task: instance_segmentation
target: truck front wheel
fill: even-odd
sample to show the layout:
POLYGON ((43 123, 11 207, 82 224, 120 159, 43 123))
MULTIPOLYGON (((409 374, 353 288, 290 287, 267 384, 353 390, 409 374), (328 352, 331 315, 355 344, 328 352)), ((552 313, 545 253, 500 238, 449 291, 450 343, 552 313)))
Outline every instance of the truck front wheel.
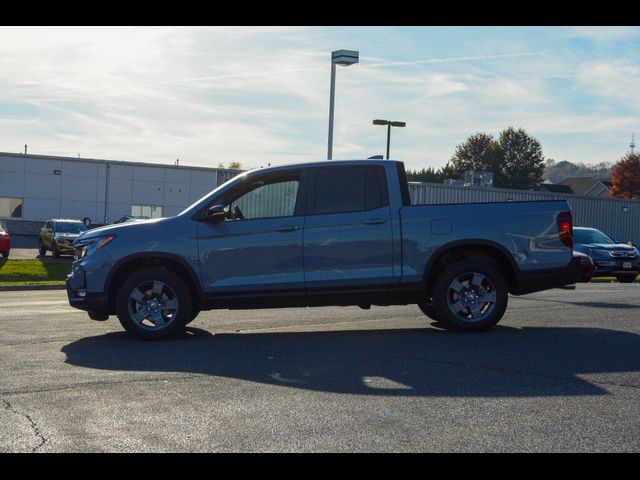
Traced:
POLYGON ((183 280, 177 275, 169 270, 157 267, 150 267, 135 272, 125 280, 118 292, 116 300, 116 309, 118 317, 123 327, 130 333, 142 339, 159 339, 168 337, 184 331, 185 326, 192 317, 192 311, 190 293, 183 280))
POLYGON ((448 329, 465 332, 476 332, 488 330, 498 323, 502 317, 506 309, 508 301, 508 287, 503 274, 492 264, 470 259, 466 259, 448 266, 439 275, 434 285, 433 296, 433 310, 439 321, 448 329))

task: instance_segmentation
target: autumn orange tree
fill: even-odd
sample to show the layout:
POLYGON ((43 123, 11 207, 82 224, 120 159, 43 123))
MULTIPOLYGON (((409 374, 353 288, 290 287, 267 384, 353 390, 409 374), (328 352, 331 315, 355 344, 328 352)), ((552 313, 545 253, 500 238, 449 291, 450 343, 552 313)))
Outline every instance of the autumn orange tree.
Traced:
POLYGON ((629 153, 613 166, 611 180, 612 182, 611 195, 616 197, 629 198, 640 198, 640 155, 633 153, 629 153))

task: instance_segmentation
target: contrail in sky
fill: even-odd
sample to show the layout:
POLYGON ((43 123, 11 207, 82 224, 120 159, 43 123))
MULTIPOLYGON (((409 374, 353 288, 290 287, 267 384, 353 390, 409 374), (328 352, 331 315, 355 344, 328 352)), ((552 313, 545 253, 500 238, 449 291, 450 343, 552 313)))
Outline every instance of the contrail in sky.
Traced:
MULTIPOLYGON (((427 59, 408 61, 399 61, 368 63, 361 63, 354 65, 359 68, 376 68, 398 66, 408 66, 435 63, 474 61, 489 60, 543 55, 546 52, 541 51, 537 52, 530 52, 506 54, 496 54, 458 57, 451 57, 427 59)), ((324 70, 324 67, 316 67, 314 68, 297 68, 258 72, 231 73, 204 77, 181 79, 170 83, 207 81, 210 80, 220 80, 238 78, 259 77, 272 74, 277 75, 281 75, 285 73, 319 71, 324 70)))
POLYGON ((361 64, 360 67, 376 67, 399 66, 406 66, 433 63, 440 63, 464 61, 493 60, 492 59, 508 58, 530 56, 542 55, 546 52, 541 51, 539 52, 530 52, 506 54, 499 54, 475 56, 457 57, 439 58, 409 61, 382 62, 369 64, 361 64))

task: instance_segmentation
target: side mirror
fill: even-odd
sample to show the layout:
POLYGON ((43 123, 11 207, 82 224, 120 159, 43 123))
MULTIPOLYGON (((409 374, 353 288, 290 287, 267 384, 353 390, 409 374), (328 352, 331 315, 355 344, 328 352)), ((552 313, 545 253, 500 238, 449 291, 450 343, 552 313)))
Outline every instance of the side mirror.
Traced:
POLYGON ((202 219, 213 223, 218 223, 224 221, 226 217, 226 213, 224 209, 224 206, 220 205, 213 205, 207 211, 206 216, 202 219))

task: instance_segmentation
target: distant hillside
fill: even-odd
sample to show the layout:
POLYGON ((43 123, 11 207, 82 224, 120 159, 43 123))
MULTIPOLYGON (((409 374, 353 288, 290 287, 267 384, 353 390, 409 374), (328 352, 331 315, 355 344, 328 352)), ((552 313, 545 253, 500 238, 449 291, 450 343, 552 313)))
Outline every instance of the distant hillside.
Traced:
POLYGON ((543 180, 548 180, 554 183, 558 183, 566 178, 574 177, 593 176, 604 179, 611 179, 611 174, 612 162, 602 162, 597 164, 589 165, 580 162, 574 163, 567 161, 555 162, 557 161, 548 158, 543 176, 543 180))

